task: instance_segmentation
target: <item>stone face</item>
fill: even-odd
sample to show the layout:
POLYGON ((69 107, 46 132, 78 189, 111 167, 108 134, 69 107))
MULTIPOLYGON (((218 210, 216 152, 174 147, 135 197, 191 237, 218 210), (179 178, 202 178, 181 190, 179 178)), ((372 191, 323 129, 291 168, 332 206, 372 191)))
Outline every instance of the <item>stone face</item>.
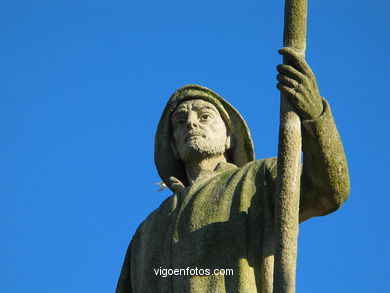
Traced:
MULTIPOLYGON (((274 212, 275 203, 277 158, 255 160, 253 146, 247 126, 238 112, 226 101, 209 89, 194 85, 188 85, 175 92, 166 105, 157 129, 155 145, 155 160, 158 171, 163 181, 174 192, 138 228, 129 246, 118 283, 116 292, 273 292, 275 223, 274 212), (212 274, 215 269, 233 270, 233 275, 212 274), (170 268, 172 275, 164 276, 170 268)), ((304 69, 310 69, 304 60, 290 52, 283 52, 296 64, 290 68, 282 68, 279 89, 291 99, 299 100, 296 109, 302 120, 302 142, 304 161, 300 177, 301 186, 300 191, 299 218, 302 222, 312 217, 325 215, 338 209, 349 194, 349 179, 347 165, 342 145, 327 101, 321 98, 313 75, 304 69), (300 85, 299 96, 291 91, 295 86, 295 81, 300 85), (297 67, 304 77, 296 73, 297 67)))
POLYGON ((216 107, 212 103, 199 99, 183 101, 176 108, 172 115, 171 121, 173 134, 172 141, 172 147, 174 151, 175 157, 185 163, 197 162, 204 157, 208 158, 218 156, 224 156, 226 150, 230 148, 230 138, 225 123, 216 107))

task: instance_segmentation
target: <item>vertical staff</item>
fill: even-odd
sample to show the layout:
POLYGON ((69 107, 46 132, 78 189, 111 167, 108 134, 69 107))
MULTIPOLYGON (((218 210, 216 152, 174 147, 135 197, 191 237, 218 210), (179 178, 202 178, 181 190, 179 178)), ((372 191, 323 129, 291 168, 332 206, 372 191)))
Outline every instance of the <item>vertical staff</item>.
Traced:
MULTIPOLYGON (((299 116, 293 107, 285 96, 281 94, 279 140, 278 151, 277 184, 277 195, 275 207, 275 255, 274 270, 273 293, 295 293, 297 245, 299 226, 299 206, 300 190, 301 156, 302 152, 301 123, 299 116)), ((306 45, 307 7, 307 0, 285 0, 284 33, 284 47, 290 47, 304 56, 306 45)), ((285 58, 283 63, 287 64, 285 58)))

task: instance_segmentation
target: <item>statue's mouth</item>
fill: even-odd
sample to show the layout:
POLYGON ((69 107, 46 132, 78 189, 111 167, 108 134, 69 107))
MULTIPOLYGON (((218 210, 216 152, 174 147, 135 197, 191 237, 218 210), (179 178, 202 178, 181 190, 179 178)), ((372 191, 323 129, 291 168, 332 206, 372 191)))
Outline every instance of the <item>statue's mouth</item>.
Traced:
POLYGON ((198 138, 199 137, 206 138, 206 136, 202 134, 198 133, 190 133, 186 135, 185 138, 185 142, 189 141, 189 140, 198 138))

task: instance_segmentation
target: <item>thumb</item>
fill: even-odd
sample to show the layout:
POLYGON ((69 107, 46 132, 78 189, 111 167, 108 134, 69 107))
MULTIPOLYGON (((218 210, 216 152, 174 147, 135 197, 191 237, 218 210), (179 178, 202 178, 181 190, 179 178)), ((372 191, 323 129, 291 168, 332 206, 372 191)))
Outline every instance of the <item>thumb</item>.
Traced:
POLYGON ((169 176, 170 183, 171 181, 171 186, 174 192, 180 194, 185 193, 186 191, 186 189, 183 183, 178 179, 172 176, 170 178, 169 176))

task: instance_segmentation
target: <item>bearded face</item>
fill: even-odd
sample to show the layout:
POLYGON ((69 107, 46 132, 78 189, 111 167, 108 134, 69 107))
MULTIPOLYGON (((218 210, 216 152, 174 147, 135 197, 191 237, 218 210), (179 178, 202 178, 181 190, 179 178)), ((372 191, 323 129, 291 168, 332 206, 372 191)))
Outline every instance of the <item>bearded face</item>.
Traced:
POLYGON ((175 110, 172 116, 171 121, 173 129, 173 137, 174 141, 172 146, 176 156, 184 162, 202 159, 223 154, 230 146, 230 137, 227 133, 227 128, 217 108, 209 102, 199 99, 195 99, 182 102, 175 110))

